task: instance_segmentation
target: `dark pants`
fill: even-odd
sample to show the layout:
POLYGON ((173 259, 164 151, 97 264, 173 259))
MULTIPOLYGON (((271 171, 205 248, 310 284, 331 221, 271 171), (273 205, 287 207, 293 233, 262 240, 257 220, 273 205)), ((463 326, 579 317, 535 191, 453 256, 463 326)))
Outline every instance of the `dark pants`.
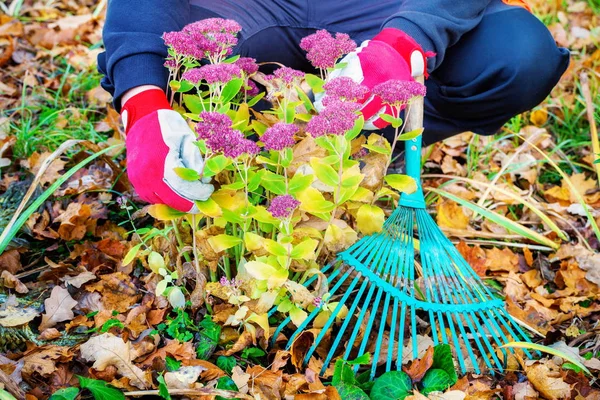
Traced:
MULTIPOLYGON (((557 47, 550 33, 538 19, 523 8, 498 5, 498 1, 485 14, 480 24, 448 49, 440 66, 432 72, 427 82, 427 96, 425 101, 424 142, 432 143, 465 131, 486 135, 495 133, 512 117, 537 105, 549 94, 569 64, 569 51, 557 47)), ((348 0, 335 10, 327 9, 333 2, 269 0, 256 1, 251 7, 232 0, 192 1, 192 20, 214 17, 229 18, 238 21, 243 27, 236 53, 255 58, 260 62, 273 61, 304 71, 313 70, 299 47, 300 39, 318 29, 348 33, 358 44, 376 35, 382 23, 397 7, 397 1, 384 0, 366 9, 360 0, 348 0)))

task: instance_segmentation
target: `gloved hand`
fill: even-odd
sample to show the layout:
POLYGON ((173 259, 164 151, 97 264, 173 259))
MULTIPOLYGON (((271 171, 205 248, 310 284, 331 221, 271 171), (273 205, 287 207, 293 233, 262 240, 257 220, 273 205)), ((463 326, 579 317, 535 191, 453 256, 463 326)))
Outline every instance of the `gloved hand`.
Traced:
MULTIPOLYGON (((343 68, 332 71, 327 79, 332 79, 336 77, 346 76, 368 88, 372 89, 379 84, 389 80, 413 80, 413 77, 425 74, 427 77, 426 58, 434 54, 424 52, 420 45, 411 37, 402 31, 394 28, 385 28, 371 40, 364 41, 355 51, 345 56, 340 62, 346 64, 343 68)), ((380 129, 390 124, 379 118, 381 114, 390 113, 389 107, 383 105, 380 98, 368 94, 365 99, 362 109, 365 120, 365 129, 380 129)))
POLYGON ((159 89, 150 89, 135 95, 126 101, 122 108, 122 118, 126 128, 127 170, 129 178, 139 197, 148 202, 164 204, 181 211, 195 213, 199 211, 193 200, 208 200, 214 189, 213 185, 202 181, 187 181, 179 177, 174 171, 174 167, 184 167, 202 171, 204 163, 201 153, 195 144, 196 136, 181 115, 172 109, 163 91, 159 89))

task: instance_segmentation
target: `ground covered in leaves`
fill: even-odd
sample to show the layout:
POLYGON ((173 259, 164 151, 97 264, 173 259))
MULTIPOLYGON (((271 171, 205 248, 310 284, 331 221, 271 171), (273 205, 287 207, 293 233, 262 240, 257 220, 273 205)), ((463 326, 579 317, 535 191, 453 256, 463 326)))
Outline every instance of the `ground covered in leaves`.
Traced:
MULTIPOLYGON (((14 1, 2 5, 0 20, 0 231, 4 232, 24 197, 35 199, 54 184, 52 197, 42 202, 0 256, 0 386, 19 399, 45 399, 59 390, 75 386, 88 389, 97 398, 117 398, 104 381, 131 396, 258 398, 336 399, 339 386, 368 387, 374 396, 377 387, 344 375, 350 366, 342 363, 319 378, 320 364, 301 365, 309 343, 300 342, 288 351, 268 347, 265 337, 234 324, 236 316, 217 288, 226 285, 230 302, 236 284, 211 284, 208 296, 192 264, 183 257, 177 241, 192 242, 188 232, 173 224, 154 221, 144 204, 138 203, 124 173, 123 155, 113 148, 81 167, 73 168, 92 154, 124 142, 117 114, 109 105, 110 96, 100 88, 94 60, 101 49, 101 31, 105 2, 60 0, 54 2, 14 1), (189 291, 190 311, 172 311, 167 298, 153 294, 164 275, 164 260, 173 260, 177 283, 189 291), (159 256, 133 262, 130 249, 140 245, 141 237, 159 256), (59 181, 70 170, 73 176, 59 181)), ((506 300, 508 311, 530 329, 535 340, 568 353, 596 375, 600 369, 600 254, 600 175, 591 134, 599 118, 600 38, 598 1, 537 1, 534 7, 559 44, 573 51, 571 66, 547 101, 529 113, 514 118, 499 134, 488 138, 466 133, 427 148, 424 186, 430 211, 476 272, 506 300), (483 218, 483 209, 495 215, 483 218)), ((463 375, 449 389, 428 393, 429 398, 463 399, 600 398, 596 382, 572 363, 551 355, 538 360, 510 359, 508 372, 463 375)), ((426 388, 427 370, 441 369, 428 340, 422 339, 419 360, 406 364, 412 398, 423 399, 426 388)), ((332 253, 350 244, 355 238, 342 235, 325 249, 332 253)), ((219 253, 219 249, 198 237, 203 253, 219 253)), ((299 146, 293 150, 299 158, 314 149, 299 146)), ((73 389, 54 399, 75 398, 79 390, 73 389)), ((249 324, 259 331, 265 324, 249 324)))

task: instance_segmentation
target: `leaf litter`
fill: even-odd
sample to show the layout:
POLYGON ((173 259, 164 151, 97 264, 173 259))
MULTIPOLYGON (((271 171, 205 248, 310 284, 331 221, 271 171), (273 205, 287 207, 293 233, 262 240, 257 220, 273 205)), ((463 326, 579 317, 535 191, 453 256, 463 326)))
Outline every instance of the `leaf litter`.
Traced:
MULTIPOLYGON (((163 372, 168 389, 220 388, 221 379, 231 379, 240 394, 260 398, 295 398, 302 399, 339 398, 336 388, 325 386, 319 377, 320 359, 314 358, 303 368, 302 359, 318 331, 304 333, 288 351, 267 346, 266 324, 247 322, 246 315, 263 315, 269 307, 256 305, 235 317, 239 310, 228 303, 236 293, 208 295, 206 301, 221 322, 203 327, 204 306, 189 325, 170 310, 166 297, 153 295, 160 276, 144 265, 135 267, 122 263, 127 251, 142 242, 140 232, 131 232, 132 227, 153 226, 147 209, 134 210, 129 218, 117 202, 134 200, 129 183, 121 179, 123 158, 115 164, 101 160, 81 169, 32 215, 24 230, 28 243, 16 243, 0 256, 2 298, 0 308, 0 386, 20 385, 28 399, 45 399, 59 389, 76 385, 75 373, 104 381, 125 391, 158 389, 157 372, 163 372), (201 359, 197 345, 202 342, 209 345, 208 359, 201 359), (181 340, 191 325, 196 326, 192 340, 181 340), (232 369, 227 371, 221 358, 233 360, 232 369)), ((505 127, 504 135, 480 137, 467 133, 432 146, 426 166, 424 188, 440 188, 538 231, 558 245, 553 249, 515 235, 497 223, 484 219, 473 210, 440 196, 431 200, 430 208, 472 267, 506 299, 509 312, 533 331, 546 335, 537 340, 579 357, 586 366, 598 374, 600 298, 600 239, 594 235, 586 210, 600 223, 600 188, 593 172, 594 155, 588 145, 565 152, 555 150, 560 139, 552 122, 566 119, 564 104, 574 104, 578 98, 579 74, 584 70, 600 75, 600 51, 598 47, 598 16, 587 2, 570 0, 564 3, 535 0, 532 5, 542 15, 552 16, 549 28, 558 43, 575 51, 571 66, 547 101, 523 117, 524 125, 505 127), (532 203, 569 237, 564 241, 540 217, 513 199, 476 182, 491 183, 532 203), (522 140, 506 137, 514 132, 532 141, 552 160, 559 164, 586 203, 582 205, 566 180, 551 169, 543 156, 522 140)), ((87 44, 100 41, 103 16, 94 16, 96 2, 59 2, 51 7, 42 2, 24 2, 21 19, 0 15, 0 66, 6 71, 0 79, 0 108, 15 109, 23 89, 34 107, 53 90, 67 90, 75 81, 75 74, 65 75, 65 87, 53 58, 63 57, 75 73, 93 72, 98 51, 87 44)), ((514 371, 483 377, 469 374, 444 390, 424 394, 414 390, 410 399, 515 398, 600 398, 600 392, 585 375, 570 368, 559 358, 545 357, 535 361, 514 360, 514 371)), ((32 175, 53 149, 40 149, 27 158, 14 159, 15 140, 9 127, 0 129, 0 192, 32 175)), ((112 143, 122 142, 117 113, 107 104, 111 99, 96 86, 86 89, 86 99, 104 117, 93 124, 112 143)), ((181 275, 174 279, 186 285, 185 268, 169 236, 168 227, 155 223, 155 231, 139 249, 156 248, 181 275)), ((433 366, 433 344, 422 339, 419 358, 413 361, 408 348, 403 368, 416 388, 433 366)), ((346 248, 358 238, 342 219, 335 219, 325 234, 325 247, 330 253, 346 248)), ((293 174, 323 152, 308 135, 294 150, 294 162, 288 170, 293 174)), ((54 160, 38 184, 46 189, 83 154, 54 160)), ((365 157, 366 188, 376 187, 383 174, 376 152, 365 157)), ((310 233, 321 222, 307 218, 301 225, 310 233)), ((315 296, 299 289, 296 295, 311 303, 315 296)), ((71 121, 59 118, 56 125, 66 127, 71 121)), ((73 112, 74 119, 87 119, 81 113, 73 112)), ((330 368, 324 376, 335 374, 330 368)))

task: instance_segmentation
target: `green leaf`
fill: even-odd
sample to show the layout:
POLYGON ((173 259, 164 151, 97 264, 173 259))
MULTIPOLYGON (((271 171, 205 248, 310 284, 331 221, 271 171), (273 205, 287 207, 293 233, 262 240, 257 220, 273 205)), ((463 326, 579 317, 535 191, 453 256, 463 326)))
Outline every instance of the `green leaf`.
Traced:
POLYGON ((404 133, 398 137, 398 140, 402 141, 411 140, 419 136, 423 133, 424 128, 418 128, 418 129, 408 132, 404 133))
MULTIPOLYGON (((226 376, 222 376, 224 377, 219 378, 217 382, 216 388, 219 389, 233 391, 238 391, 238 388, 234 381, 230 377, 226 376)), ((221 396, 217 396, 216 395, 215 400, 225 400, 227 399, 221 396)))
POLYGON ((320 93, 324 91, 323 86, 325 82, 319 77, 313 74, 305 74, 305 79, 307 83, 310 87, 314 94, 320 93))
POLYGON ((404 399, 412 393, 412 382, 410 377, 405 373, 401 371, 391 371, 385 373, 376 379, 370 394, 372 400, 404 399))
POLYGON ((391 148, 388 143, 387 147, 364 144, 361 146, 373 152, 386 155, 390 155, 391 153, 391 148))
POLYGON ((344 383, 343 382, 335 386, 337 389, 341 399, 348 400, 369 400, 369 396, 361 389, 355 385, 344 383))
POLYGON ((131 263, 137 255, 143 243, 139 243, 131 248, 127 253, 124 258, 121 265, 125 266, 131 263))
POLYGON ((308 96, 306 94, 301 88, 296 86, 296 91, 299 97, 302 101, 306 110, 310 112, 310 111, 314 110, 314 107, 308 96))
POLYGON ((222 215, 222 210, 220 206, 216 202, 216 201, 211 198, 204 201, 195 201, 195 203, 200 212, 210 217, 216 218, 222 215))
POLYGON ((451 349, 450 345, 446 344, 440 344, 434 347, 434 355, 433 360, 432 369, 442 369, 447 373, 451 380, 451 386, 458 380, 451 349))
POLYGON ((222 61, 222 63, 229 64, 231 64, 238 60, 240 57, 239 53, 238 55, 234 55, 222 61))
POLYGON ((314 177, 312 174, 308 175, 303 175, 297 172, 289 181, 289 193, 293 195, 299 192, 304 190, 309 187, 314 179, 314 177))
POLYGON ((199 114, 203 111, 207 111, 210 107, 210 103, 208 101, 204 101, 197 95, 187 94, 183 94, 183 100, 185 105, 189 111, 195 114, 199 114))
POLYGON ((290 256, 293 259, 302 259, 309 260, 314 259, 315 255, 315 251, 317 246, 319 242, 317 240, 308 238, 297 245, 293 247, 290 256))
MULTIPOLYGON (((74 400, 78 395, 80 391, 79 388, 73 387, 69 387, 67 388, 63 388, 56 391, 48 400, 74 400)), ((2 397, 2 394, 0 394, 0 400, 5 400, 14 399, 14 397, 2 397)))
POLYGON ((102 326, 100 330, 101 333, 105 333, 109 331, 112 327, 124 328, 124 325, 120 320, 111 318, 112 319, 107 320, 102 326))
POLYGON ((318 179, 325 184, 332 187, 337 187, 339 183, 339 177, 337 172, 333 167, 322 162, 319 158, 314 157, 310 160, 310 164, 314 171, 318 179))
POLYGON ((210 316, 206 315, 202 321, 200 322, 199 327, 201 328, 201 332, 212 340, 218 342, 220 337, 221 331, 221 326, 213 321, 210 316))
POLYGON ((241 243, 243 239, 225 234, 218 234, 220 235, 213 236, 208 239, 208 242, 214 251, 218 253, 235 246, 241 243))
POLYGON ((346 132, 344 136, 348 140, 352 140, 358 136, 361 133, 364 126, 364 117, 361 115, 355 122, 355 123, 352 129, 346 132))
POLYGON ((417 189, 417 185, 415 179, 407 175, 397 174, 392 174, 391 175, 387 175, 384 179, 387 184, 393 188, 401 192, 409 194, 414 193, 417 189))
POLYGON ((580 367, 574 364, 569 362, 564 362, 561 367, 566 370, 572 370, 577 373, 583 371, 580 367))
POLYGON ((231 160, 222 154, 218 154, 209 158, 206 162, 204 169, 203 176, 210 177, 215 175, 219 173, 228 166, 231 162, 231 160))
POLYGON ((421 382, 422 394, 426 395, 432 392, 437 391, 444 391, 453 384, 453 380, 448 374, 445 370, 439 369, 429 369, 421 382))
POLYGON ((265 170, 264 174, 262 178, 261 185, 267 190, 277 195, 281 195, 285 194, 285 178, 270 171, 265 170))
POLYGON ((370 353, 365 353, 351 361, 347 361, 348 364, 353 365, 365 365, 370 363, 372 358, 370 353))
POLYGON ((180 93, 184 93, 189 91, 195 87, 192 83, 186 80, 178 81, 174 80, 170 82, 170 87, 171 87, 173 91, 180 93))
POLYGON ((335 364, 334 371, 332 379, 332 385, 337 386, 342 383, 344 383, 352 385, 356 383, 355 373, 350 365, 345 360, 338 359, 335 364))
POLYGON ((290 166, 292 161, 293 161, 293 150, 290 148, 285 148, 281 153, 281 163, 282 167, 286 168, 290 166))
POLYGON ((228 82, 224 87, 222 91, 221 97, 220 99, 222 103, 227 103, 233 99, 239 92, 244 82, 243 78, 237 78, 228 82))
POLYGON ((187 181, 196 181, 200 179, 200 176, 197 171, 194 170, 189 168, 179 167, 175 167, 174 172, 181 178, 187 181))
POLYGON ((119 390, 109 385, 104 381, 101 380, 89 379, 82 376, 76 375, 79 380, 80 386, 83 389, 88 389, 93 395, 95 400, 125 400, 124 394, 119 390))
POLYGON ((264 92, 260 92, 260 93, 250 99, 247 103, 248 107, 251 107, 255 105, 264 97, 266 93, 264 92))
POLYGON ((398 117, 398 118, 392 116, 388 114, 384 114, 380 115, 380 118, 387 122, 391 124, 393 128, 397 128, 403 125, 403 121, 402 119, 398 117))
POLYGON ((232 369, 237 365, 236 360, 233 356, 219 356, 216 361, 216 365, 221 369, 229 374, 233 373, 232 372, 232 369))
POLYGON ((175 358, 168 356, 167 355, 165 359, 166 367, 169 372, 176 371, 181 367, 182 362, 175 359, 175 358))
POLYGON ((163 375, 162 374, 158 375, 157 380, 159 383, 159 394, 163 399, 168 400, 172 400, 172 399, 169 392, 163 375))
POLYGON ((281 244, 273 240, 269 239, 265 239, 263 242, 264 248, 271 254, 282 257, 287 256, 288 252, 286 247, 285 247, 281 244))

